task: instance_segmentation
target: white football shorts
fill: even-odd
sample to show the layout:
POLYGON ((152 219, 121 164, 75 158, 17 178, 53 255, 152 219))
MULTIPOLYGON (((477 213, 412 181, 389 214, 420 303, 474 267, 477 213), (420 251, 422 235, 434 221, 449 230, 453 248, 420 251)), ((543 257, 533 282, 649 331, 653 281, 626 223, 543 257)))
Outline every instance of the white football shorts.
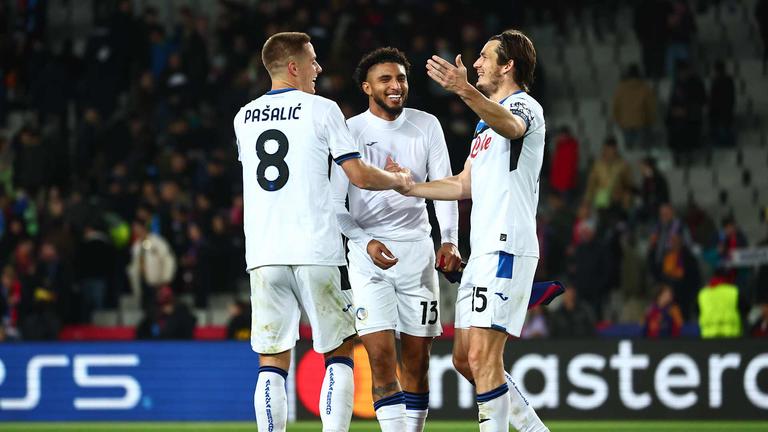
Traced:
POLYGON ((461 284, 457 294, 455 327, 463 329, 472 327, 491 328, 519 337, 525 320, 532 285, 538 261, 537 257, 516 256, 501 251, 471 257, 463 273, 461 284))
POLYGON ((434 267, 435 259, 434 245, 431 238, 418 241, 401 241, 381 240, 399 260, 397 264, 387 270, 383 270, 376 266, 364 248, 353 242, 349 242, 349 278, 352 289, 356 328, 360 336, 384 330, 392 330, 414 336, 425 337, 433 337, 441 334, 439 291, 436 271, 434 267))
POLYGON ((276 354, 293 348, 299 338, 300 306, 304 309, 311 325, 314 350, 320 353, 327 353, 339 347, 344 340, 355 334, 354 321, 350 291, 342 291, 339 268, 334 266, 304 265, 270 265, 254 268, 250 273, 252 314, 251 346, 254 351, 263 354, 276 354))

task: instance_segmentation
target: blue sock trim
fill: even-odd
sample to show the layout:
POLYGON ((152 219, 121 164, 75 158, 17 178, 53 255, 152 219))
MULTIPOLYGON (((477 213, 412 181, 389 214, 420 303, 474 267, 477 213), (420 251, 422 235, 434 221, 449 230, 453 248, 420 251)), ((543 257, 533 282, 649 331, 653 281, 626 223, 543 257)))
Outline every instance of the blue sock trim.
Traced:
POLYGON ((421 393, 417 393, 407 392, 403 391, 404 396, 406 408, 408 410, 427 410, 429 405, 429 392, 421 393))
POLYGON ((481 394, 477 394, 477 402, 480 403, 487 402, 508 393, 508 386, 506 382, 505 383, 494 389, 487 392, 481 394))
POLYGON ((398 392, 394 394, 386 397, 374 402, 374 410, 377 410, 382 407, 392 405, 405 404, 405 400, 403 392, 398 392))
POLYGON ((272 366, 261 366, 258 371, 259 373, 264 372, 270 372, 275 373, 282 376, 285 380, 287 378, 288 372, 280 368, 272 366))
POLYGON ((335 356, 337 357, 332 357, 327 359, 325 362, 325 366, 326 368, 331 365, 337 363, 346 365, 353 369, 354 368, 354 364, 352 359, 348 357, 340 356, 335 356))

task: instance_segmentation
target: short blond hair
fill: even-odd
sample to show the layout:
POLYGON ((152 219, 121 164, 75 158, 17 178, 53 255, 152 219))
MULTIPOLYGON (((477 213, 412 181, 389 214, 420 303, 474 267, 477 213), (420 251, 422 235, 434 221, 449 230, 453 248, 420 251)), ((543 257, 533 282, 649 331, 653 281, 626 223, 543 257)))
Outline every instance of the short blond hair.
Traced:
POLYGON ((308 34, 301 32, 282 32, 272 35, 265 43, 261 52, 262 61, 269 74, 272 75, 287 64, 290 60, 295 58, 303 53, 305 44, 309 43, 312 40, 308 34))

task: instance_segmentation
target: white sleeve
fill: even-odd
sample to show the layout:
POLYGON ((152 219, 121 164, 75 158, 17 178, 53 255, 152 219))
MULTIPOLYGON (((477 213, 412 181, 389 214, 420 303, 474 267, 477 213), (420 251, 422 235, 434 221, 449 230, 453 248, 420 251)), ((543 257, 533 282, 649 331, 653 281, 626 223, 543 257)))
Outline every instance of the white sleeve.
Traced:
MULTIPOLYGON (((428 177, 430 181, 452 176, 450 161, 443 131, 438 120, 434 118, 430 129, 429 142, 429 154, 427 163, 428 177)), ((457 201, 438 201, 433 201, 437 219, 439 224, 441 236, 441 243, 451 243, 458 246, 458 205, 457 201)))
POLYGON ((364 231, 355 221, 346 207, 346 199, 348 192, 350 182, 342 168, 338 165, 331 165, 331 191, 334 208, 339 227, 343 235, 352 241, 364 247, 370 242, 373 238, 364 231))
POLYGON ((336 164, 340 164, 344 161, 353 158, 360 158, 361 156, 356 146, 349 130, 342 112, 335 102, 330 102, 325 113, 320 127, 321 137, 328 146, 331 155, 336 164))
POLYGON ((238 114, 234 117, 233 122, 233 130, 235 135, 237 150, 237 157, 238 161, 241 161, 241 150, 240 141, 237 132, 237 122, 239 115, 239 111, 238 114))

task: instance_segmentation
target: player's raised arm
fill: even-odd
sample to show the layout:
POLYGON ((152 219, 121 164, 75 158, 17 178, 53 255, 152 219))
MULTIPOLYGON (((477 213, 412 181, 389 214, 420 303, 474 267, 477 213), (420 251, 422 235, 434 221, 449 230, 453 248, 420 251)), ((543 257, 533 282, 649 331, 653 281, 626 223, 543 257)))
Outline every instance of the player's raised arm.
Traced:
MULTIPOLYGON (((455 65, 435 55, 427 63, 427 72, 430 77, 444 88, 456 94, 490 127, 498 133, 508 139, 516 139, 524 135, 528 126, 522 117, 514 114, 498 103, 485 96, 475 87, 467 81, 467 70, 461 59, 461 55, 457 55, 455 65)), ((475 64, 475 69, 479 69, 478 63, 487 61, 483 52, 475 64)), ((511 68, 512 60, 501 69, 511 68)), ((483 73, 479 70, 479 74, 483 73)))

